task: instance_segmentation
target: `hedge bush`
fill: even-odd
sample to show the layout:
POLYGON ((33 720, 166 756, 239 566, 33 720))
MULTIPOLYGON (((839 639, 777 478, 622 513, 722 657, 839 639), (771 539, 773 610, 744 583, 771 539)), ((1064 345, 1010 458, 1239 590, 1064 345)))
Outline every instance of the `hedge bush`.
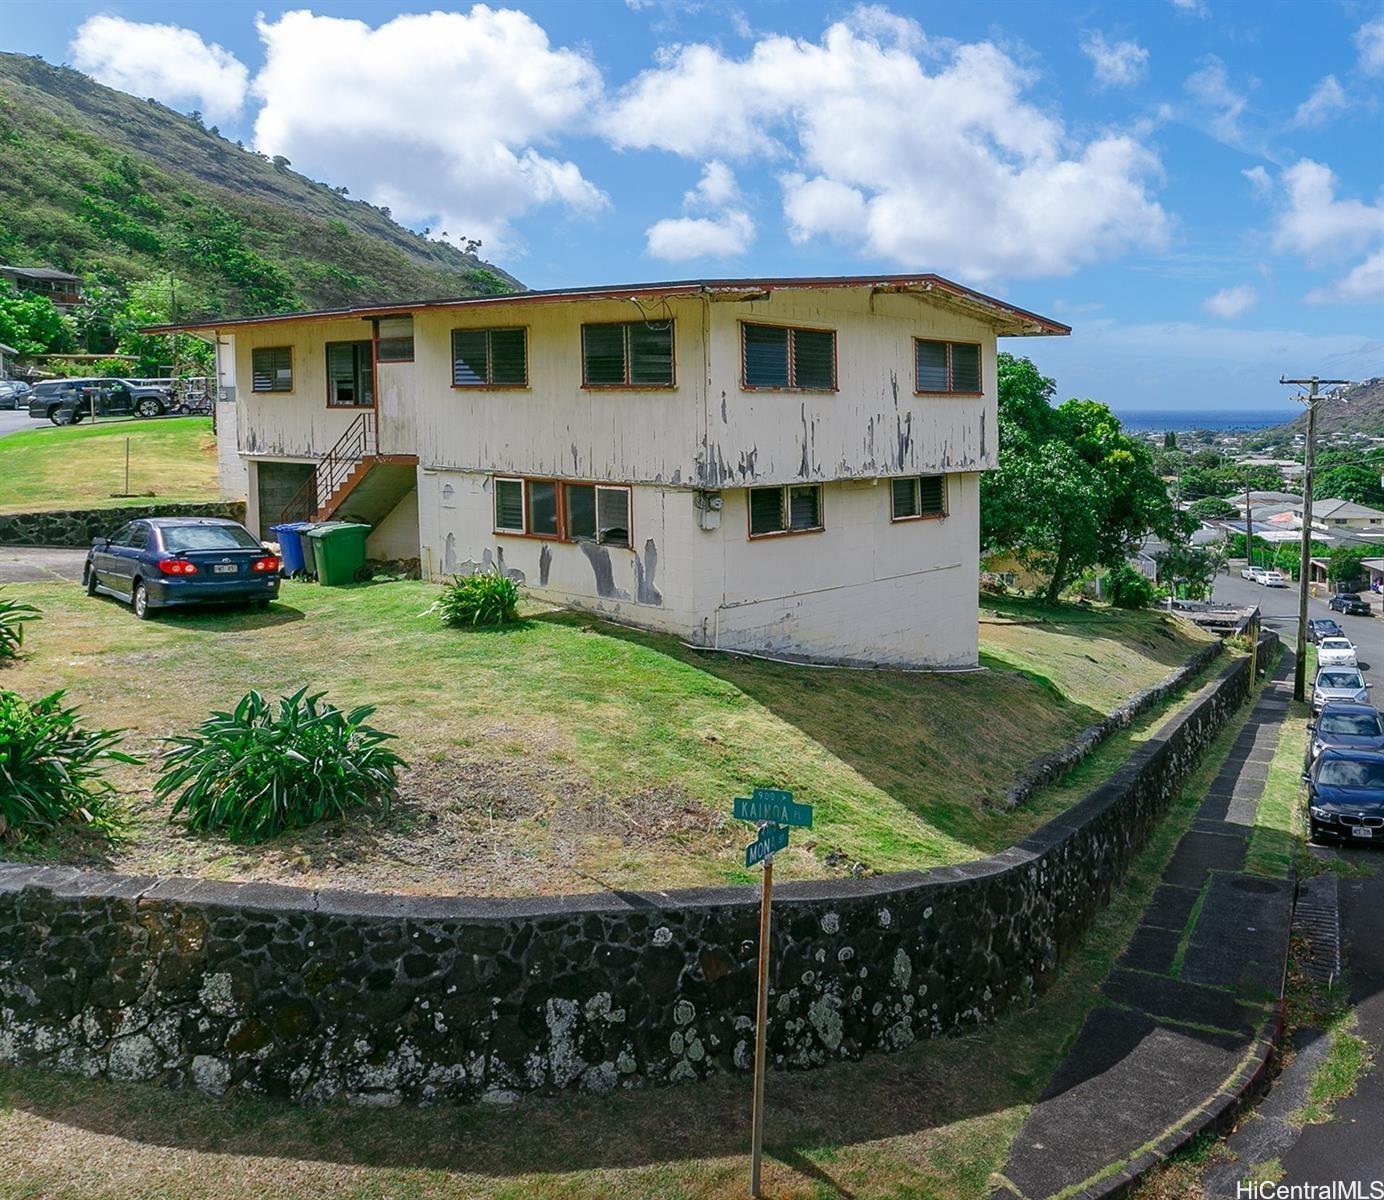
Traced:
POLYGON ((139 757, 117 750, 122 731, 91 729, 82 726, 76 709, 63 704, 65 692, 59 691, 31 703, 14 691, 0 690, 0 833, 21 834, 44 833, 69 820, 106 829, 109 819, 108 801, 113 789, 102 773, 109 762, 135 763, 139 757))
POLYGON ((344 819, 355 810, 375 803, 386 814, 404 761, 384 745, 394 737, 365 723, 376 709, 365 705, 347 712, 323 700, 323 694, 308 695, 305 688, 274 703, 251 690, 231 712, 215 712, 189 736, 173 738, 154 792, 164 799, 177 794, 170 817, 182 817, 191 830, 227 832, 233 840, 256 842, 330 818, 344 819))
POLYGON ((450 626, 494 626, 517 620, 517 605, 520 598, 520 589, 513 579, 493 568, 467 576, 456 576, 444 589, 437 605, 442 622, 450 626))

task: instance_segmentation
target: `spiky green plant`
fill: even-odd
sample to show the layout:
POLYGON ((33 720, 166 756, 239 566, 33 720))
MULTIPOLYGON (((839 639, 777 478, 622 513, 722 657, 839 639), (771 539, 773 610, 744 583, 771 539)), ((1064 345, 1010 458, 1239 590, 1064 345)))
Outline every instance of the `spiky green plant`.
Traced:
POLYGON ((0 660, 18 658, 24 639, 24 627, 26 623, 41 619, 41 612, 36 606, 9 600, 0 595, 0 660))
POLYGON ((516 620, 520 590, 514 580, 493 567, 467 576, 455 576, 450 584, 445 585, 437 604, 440 617, 444 624, 451 626, 483 626, 498 625, 516 620))
POLYGON ((138 763, 138 756, 116 750, 123 731, 91 729, 82 726, 76 708, 63 706, 64 692, 58 691, 31 703, 14 691, 0 690, 0 832, 43 833, 69 820, 107 828, 109 817, 109 798, 114 788, 102 773, 109 762, 138 763))
POLYGON ((226 832, 233 840, 256 842, 330 818, 344 819, 355 809, 374 803, 386 814, 397 785, 396 769, 408 764, 384 745, 394 737, 365 723, 376 709, 365 705, 346 712, 303 689, 274 703, 251 690, 231 712, 215 712, 189 736, 173 738, 154 791, 164 799, 177 794, 170 817, 182 817, 192 830, 226 832))

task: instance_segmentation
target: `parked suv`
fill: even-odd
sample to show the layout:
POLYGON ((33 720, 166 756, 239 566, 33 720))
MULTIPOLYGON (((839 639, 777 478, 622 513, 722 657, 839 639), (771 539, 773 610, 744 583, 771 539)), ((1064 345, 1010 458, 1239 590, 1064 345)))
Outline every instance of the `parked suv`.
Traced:
POLYGON ((92 415, 133 415, 141 417, 156 417, 168 410, 167 392, 160 388, 140 386, 126 380, 109 378, 51 379, 40 383, 29 393, 28 404, 30 419, 47 419, 56 425, 75 424, 92 415))

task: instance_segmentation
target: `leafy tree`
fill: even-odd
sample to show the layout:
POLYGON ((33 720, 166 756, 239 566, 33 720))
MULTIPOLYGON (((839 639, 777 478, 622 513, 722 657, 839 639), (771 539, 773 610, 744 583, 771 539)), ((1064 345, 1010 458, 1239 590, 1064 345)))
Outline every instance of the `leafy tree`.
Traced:
POLYGON ((1051 603, 1076 576, 1098 565, 1112 567, 1124 561, 1128 547, 1151 532, 1172 538, 1191 526, 1174 508, 1145 443, 1126 434, 1108 406, 1091 400, 1070 400, 1055 408, 1051 404, 1055 382, 1041 375, 1030 359, 999 355, 999 468, 982 477, 982 542, 989 547, 1013 549, 1026 565, 1049 576, 1044 596, 1051 603))
POLYGON ((1384 489, 1380 488, 1381 468, 1356 462, 1330 465, 1315 472, 1313 489, 1314 495, 1323 498, 1338 498, 1373 507, 1384 507, 1384 489))
POLYGON ((1177 437, 1175 431, 1170 430, 1165 433, 1164 442, 1164 450, 1171 451, 1178 449, 1177 437))
POLYGON ((176 361, 179 374, 185 376, 208 376, 214 373, 215 350, 211 344, 191 334, 153 335, 142 333, 142 327, 171 321, 172 294, 168 278, 155 277, 133 284, 129 297, 114 324, 118 352, 138 358, 130 373, 139 376, 157 376, 176 361))
POLYGON ((1156 596, 1155 586, 1144 574, 1124 561, 1110 568, 1103 578, 1103 590, 1112 605, 1119 608, 1130 609, 1146 608, 1152 605, 1156 596))
POLYGON ((14 289, 4 288, 0 290, 0 341, 15 348, 21 355, 70 352, 76 349, 76 337, 72 322, 63 315, 47 296, 22 293, 14 289))
POLYGON ((1193 460, 1198 467, 1208 470, 1215 470, 1225 464, 1222 454, 1217 451, 1209 449, 1204 449, 1196 452, 1193 456, 1193 460))
POLYGON ((1363 578, 1367 574, 1359 565, 1364 559, 1376 557, 1377 547, 1344 544, 1333 546, 1327 560, 1327 574, 1330 581, 1338 583, 1348 582, 1363 578))
POLYGON ((1217 497, 1208 497, 1197 500, 1190 504, 1187 511, 1192 516, 1202 520, 1228 519, 1237 516, 1239 511, 1236 506, 1227 500, 1217 497))
POLYGON ((1160 577, 1172 584, 1183 584, 1187 599, 1202 599, 1211 591, 1214 581, 1224 562, 1223 552, 1220 548, 1198 547, 1183 543, 1170 545, 1167 549, 1155 555, 1160 577))

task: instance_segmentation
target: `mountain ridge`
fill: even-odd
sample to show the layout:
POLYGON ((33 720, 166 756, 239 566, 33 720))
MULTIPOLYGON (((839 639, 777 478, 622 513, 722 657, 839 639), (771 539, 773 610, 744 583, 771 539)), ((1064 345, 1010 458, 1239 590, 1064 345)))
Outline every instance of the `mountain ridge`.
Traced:
POLYGON ((514 276, 452 245, 423 236, 394 222, 388 212, 291 170, 291 165, 237 146, 193 117, 105 86, 70 68, 20 54, 0 53, 0 216, 0 260, 14 265, 56 267, 117 288, 173 270, 187 286, 185 316, 256 315, 260 312, 495 293, 523 289, 514 276))

